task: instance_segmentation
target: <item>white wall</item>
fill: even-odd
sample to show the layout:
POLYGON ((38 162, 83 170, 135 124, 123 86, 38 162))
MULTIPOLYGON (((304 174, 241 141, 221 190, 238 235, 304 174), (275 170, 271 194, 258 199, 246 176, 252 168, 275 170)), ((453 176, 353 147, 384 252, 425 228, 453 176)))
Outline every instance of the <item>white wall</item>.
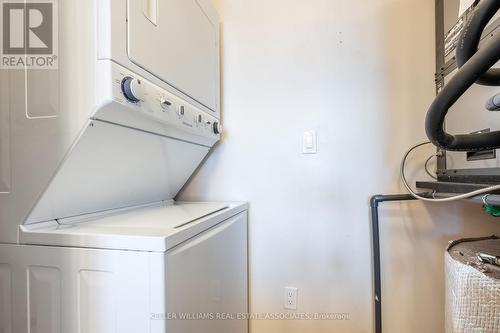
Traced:
MULTIPOLYGON (((339 312, 352 314, 349 321, 255 321, 251 323, 252 333, 281 332, 373 332, 370 230, 368 200, 372 194, 402 192, 397 170, 401 156, 409 146, 424 140, 423 121, 426 109, 433 97, 434 49, 434 1, 392 0, 361 1, 321 0, 298 1, 282 0, 215 0, 223 21, 223 114, 226 131, 222 142, 208 159, 182 195, 183 199, 250 201, 250 256, 251 312, 283 312, 283 286, 299 287, 299 312, 339 312), (302 131, 311 129, 318 130, 319 148, 317 155, 301 155, 302 131)), ((443 294, 442 255, 446 242, 461 235, 487 234, 499 226, 479 212, 479 205, 454 204, 446 206, 396 203, 382 206, 383 275, 385 332, 415 332, 441 333, 443 322, 443 294)), ((429 148, 409 161, 416 164, 433 151, 429 148)))

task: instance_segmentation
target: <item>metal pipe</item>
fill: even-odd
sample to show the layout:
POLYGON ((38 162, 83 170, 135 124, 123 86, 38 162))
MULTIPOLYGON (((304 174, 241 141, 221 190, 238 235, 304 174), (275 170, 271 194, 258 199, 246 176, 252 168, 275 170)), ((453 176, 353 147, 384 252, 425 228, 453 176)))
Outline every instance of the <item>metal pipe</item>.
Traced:
POLYGON ((371 212, 372 234, 373 267, 374 275, 374 285, 375 319, 375 333, 382 333, 382 309, 381 286, 381 266, 380 243, 379 216, 378 208, 380 203, 384 202, 407 201, 418 200, 409 194, 398 194, 396 195, 376 195, 370 198, 370 204, 371 212))

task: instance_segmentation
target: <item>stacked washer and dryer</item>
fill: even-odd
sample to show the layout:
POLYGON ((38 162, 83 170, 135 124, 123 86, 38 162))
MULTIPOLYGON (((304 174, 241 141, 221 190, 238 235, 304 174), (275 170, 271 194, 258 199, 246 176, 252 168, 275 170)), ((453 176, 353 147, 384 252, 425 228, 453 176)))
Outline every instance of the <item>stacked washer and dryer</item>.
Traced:
POLYGON ((228 313, 247 313, 247 205, 236 203, 175 203, 174 198, 220 138, 219 18, 208 0, 57 0, 58 36, 58 69, 0 70, 0 333, 84 333, 247 332, 246 320, 228 320, 228 313))

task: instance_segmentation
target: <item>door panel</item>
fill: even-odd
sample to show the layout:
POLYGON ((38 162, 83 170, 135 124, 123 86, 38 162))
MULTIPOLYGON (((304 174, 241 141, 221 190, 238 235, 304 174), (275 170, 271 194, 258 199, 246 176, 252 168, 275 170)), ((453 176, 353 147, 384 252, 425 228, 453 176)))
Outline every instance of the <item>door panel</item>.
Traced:
POLYGON ((60 271, 57 267, 31 266, 28 269, 28 310, 29 333, 61 333, 61 282, 60 271))
POLYGON ((10 91, 9 87, 10 79, 10 71, 6 70, 2 70, 0 74, 0 193, 7 193, 10 191, 11 179, 11 175, 10 148, 10 91))
POLYGON ((6 264, 0 264, 0 333, 12 333, 12 311, 11 307, 12 303, 12 286, 11 284, 12 276, 10 265, 6 264))

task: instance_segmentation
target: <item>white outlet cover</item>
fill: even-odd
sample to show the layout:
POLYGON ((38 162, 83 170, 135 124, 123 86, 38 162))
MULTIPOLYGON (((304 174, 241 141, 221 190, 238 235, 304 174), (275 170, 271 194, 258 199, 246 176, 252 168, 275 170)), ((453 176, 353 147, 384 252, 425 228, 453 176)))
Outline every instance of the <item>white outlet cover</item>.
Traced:
POLYGON ((284 308, 286 309, 293 310, 297 310, 298 296, 298 289, 294 287, 285 287, 284 292, 284 308))

